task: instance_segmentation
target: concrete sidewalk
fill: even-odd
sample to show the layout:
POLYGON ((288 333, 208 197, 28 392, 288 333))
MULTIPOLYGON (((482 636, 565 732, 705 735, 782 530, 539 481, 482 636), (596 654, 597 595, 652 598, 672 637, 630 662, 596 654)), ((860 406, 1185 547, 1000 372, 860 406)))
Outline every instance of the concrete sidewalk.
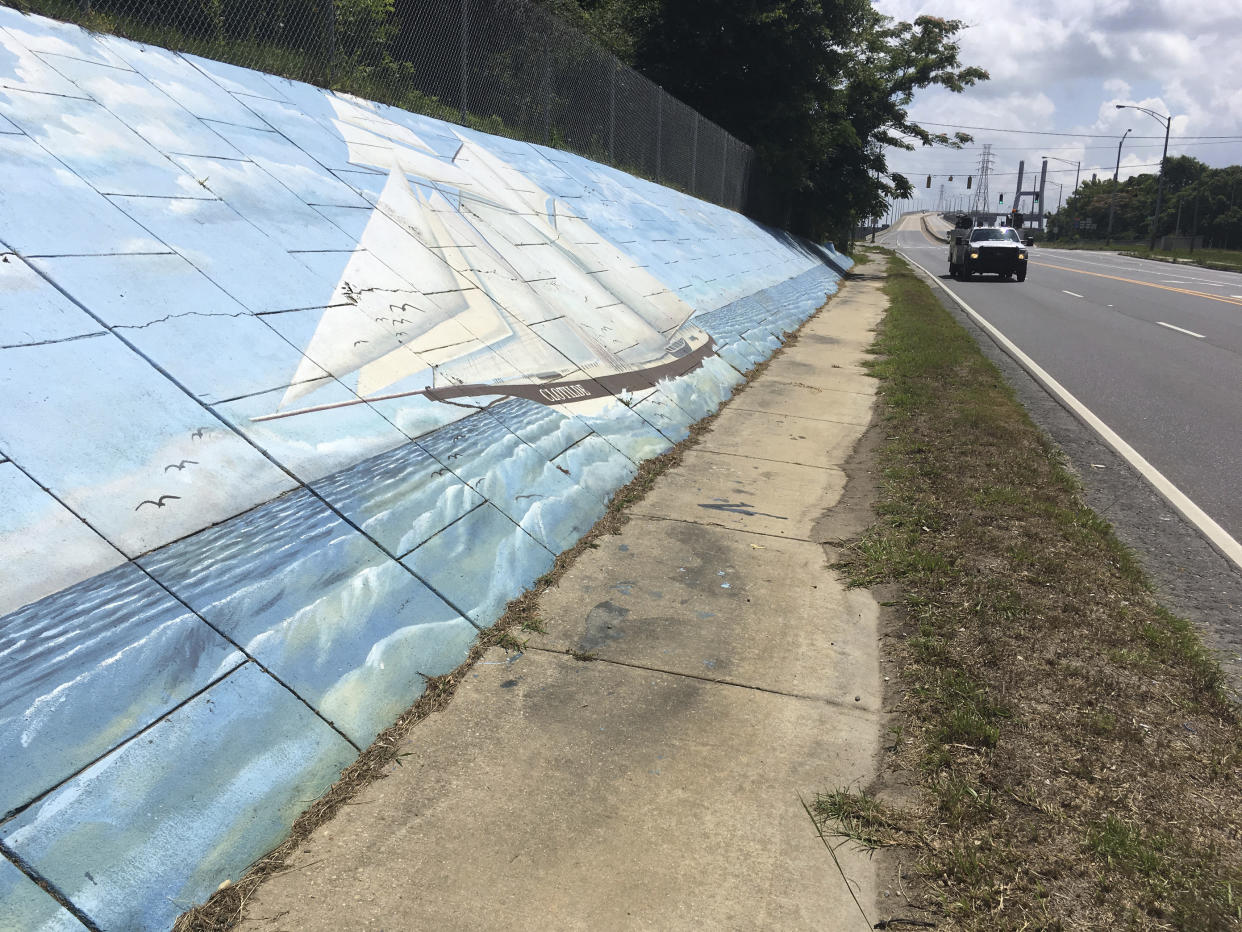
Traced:
MULTIPOLYGON (((244 930, 599 929, 865 929, 867 925, 798 799, 871 779, 879 737, 881 696, 875 603, 865 591, 844 591, 827 562, 824 520, 845 487, 842 466, 870 420, 875 384, 860 366, 886 304, 878 276, 863 275, 848 283, 756 380, 739 392, 680 465, 660 478, 621 532, 584 553, 540 605, 548 634, 532 636, 525 653, 511 657, 495 649, 470 673, 447 709, 422 722, 408 738, 403 766, 361 792, 341 815, 318 830, 292 858, 291 869, 267 882, 246 907, 244 930)), ((870 861, 846 845, 837 853, 863 907, 872 914, 876 883, 870 861)))

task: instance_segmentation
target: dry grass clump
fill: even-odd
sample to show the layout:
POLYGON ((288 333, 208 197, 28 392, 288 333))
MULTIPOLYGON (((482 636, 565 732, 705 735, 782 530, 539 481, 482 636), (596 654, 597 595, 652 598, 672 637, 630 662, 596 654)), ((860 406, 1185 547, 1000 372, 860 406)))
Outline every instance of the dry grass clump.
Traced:
POLYGON ((895 726, 887 764, 922 789, 914 806, 887 806, 871 795, 843 791, 820 796, 814 810, 827 827, 869 845, 904 845, 913 850, 920 884, 906 893, 940 928, 995 929, 1115 928, 1201 930, 1242 927, 1242 731, 1219 666, 1188 623, 1161 607, 1135 559, 1080 498, 1078 483, 968 335, 901 261, 891 258, 887 288, 893 303, 877 344, 873 372, 882 380, 884 447, 877 523, 850 547, 841 566, 855 585, 895 582, 901 591, 891 645, 899 725, 895 726))

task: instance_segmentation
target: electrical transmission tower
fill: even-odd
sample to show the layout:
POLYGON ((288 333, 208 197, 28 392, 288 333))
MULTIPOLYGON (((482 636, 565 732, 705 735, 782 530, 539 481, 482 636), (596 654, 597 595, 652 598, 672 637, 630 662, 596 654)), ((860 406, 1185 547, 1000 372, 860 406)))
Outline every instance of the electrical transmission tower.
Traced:
POLYGON ((972 205, 971 212, 976 216, 992 209, 989 190, 989 174, 993 165, 992 148, 991 144, 983 144, 978 169, 979 180, 972 205))

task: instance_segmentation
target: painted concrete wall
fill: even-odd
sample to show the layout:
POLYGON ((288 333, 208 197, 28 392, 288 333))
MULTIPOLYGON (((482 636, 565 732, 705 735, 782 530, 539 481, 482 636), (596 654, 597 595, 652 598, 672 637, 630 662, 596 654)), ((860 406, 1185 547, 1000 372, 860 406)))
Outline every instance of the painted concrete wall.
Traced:
POLYGON ((738 215, 582 159, 218 63, 116 40, 0 7, 0 762, 0 929, 79 929, 83 923, 33 883, 39 877, 61 892, 87 922, 105 930, 161 929, 278 841, 296 816, 436 676, 457 666, 478 634, 600 516, 611 493, 709 413, 824 300, 849 260, 767 232, 738 215))

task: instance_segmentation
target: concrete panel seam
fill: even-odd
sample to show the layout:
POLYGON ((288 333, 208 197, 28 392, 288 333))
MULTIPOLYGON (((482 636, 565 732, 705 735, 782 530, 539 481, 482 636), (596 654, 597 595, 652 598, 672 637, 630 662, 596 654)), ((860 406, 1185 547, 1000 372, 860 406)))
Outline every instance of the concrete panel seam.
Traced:
POLYGON ((90 932, 103 932, 97 924, 86 914, 81 911, 54 883, 44 876, 0 839, 0 853, 17 869, 39 887, 83 925, 90 932))
POLYGON ((252 657, 247 656, 241 661, 191 694, 162 712, 159 716, 119 742, 111 746, 32 798, 14 807, 0 817, 0 829, 5 824, 58 789, 121 748, 140 738, 170 716, 210 689, 215 687, 248 663, 255 663, 252 657))

